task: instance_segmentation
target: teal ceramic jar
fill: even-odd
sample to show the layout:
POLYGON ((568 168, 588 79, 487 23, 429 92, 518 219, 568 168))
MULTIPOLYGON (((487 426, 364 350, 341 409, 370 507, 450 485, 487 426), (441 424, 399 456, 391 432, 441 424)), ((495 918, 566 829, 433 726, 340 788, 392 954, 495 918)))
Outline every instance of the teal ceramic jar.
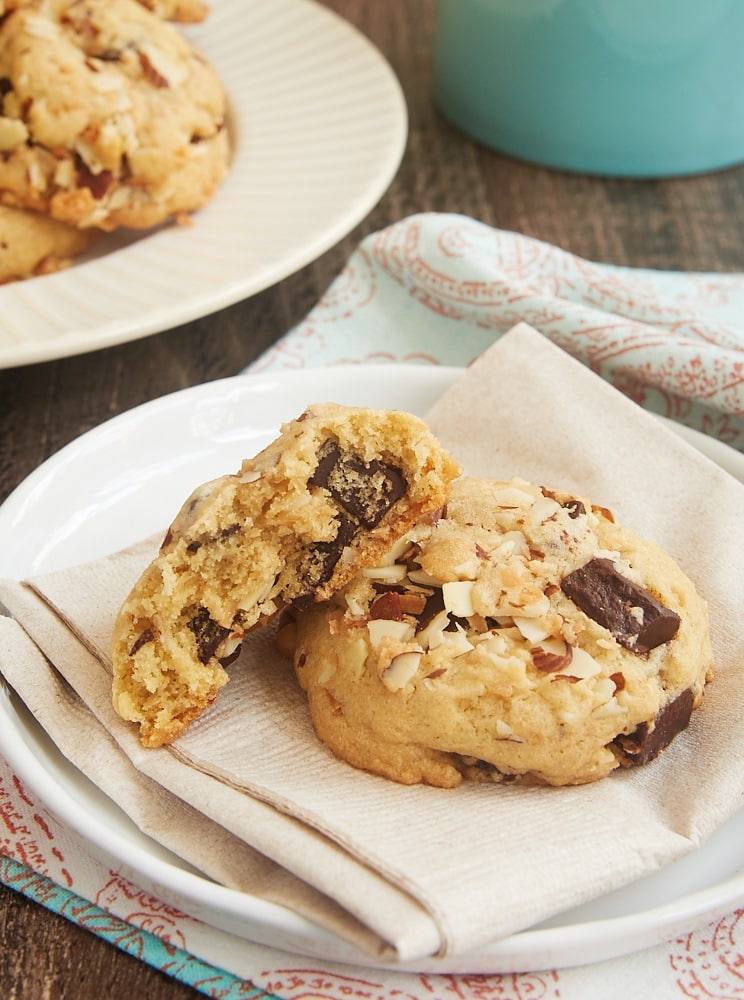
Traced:
POLYGON ((437 0, 434 57, 435 102, 447 119, 479 141, 507 154, 555 168, 608 175, 646 177, 683 175, 720 169, 744 161, 744 0, 437 0))

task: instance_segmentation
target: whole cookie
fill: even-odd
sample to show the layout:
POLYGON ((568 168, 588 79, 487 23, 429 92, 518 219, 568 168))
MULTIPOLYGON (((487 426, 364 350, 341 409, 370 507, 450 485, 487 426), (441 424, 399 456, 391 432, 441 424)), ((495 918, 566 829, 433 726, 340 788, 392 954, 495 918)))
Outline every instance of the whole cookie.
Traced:
POLYGON ((330 602, 302 612, 295 623, 295 671, 307 694, 315 731, 337 756, 359 767, 403 783, 423 782, 448 787, 467 779, 566 785, 598 780, 620 765, 643 764, 653 759, 688 722, 713 671, 706 604, 677 564, 656 545, 614 522, 612 513, 585 500, 520 481, 505 482, 463 478, 454 483, 445 509, 412 530, 381 563, 364 571, 330 602))
POLYGON ((112 649, 114 706, 121 716, 139 724, 142 743, 155 747, 175 739, 213 700, 228 678, 226 668, 248 632, 288 605, 300 606, 330 597, 363 567, 376 561, 424 514, 441 506, 459 469, 420 420, 403 412, 345 407, 330 403, 313 406, 283 428, 278 438, 237 472, 201 486, 188 499, 168 531, 159 553, 125 600, 115 624, 112 649))
POLYGON ((0 284, 53 272, 67 267, 73 259, 87 249, 95 239, 94 230, 81 231, 38 213, 27 210, 15 209, 0 205, 0 284))
POLYGON ((146 228, 197 210, 211 198, 227 171, 229 156, 225 95, 217 75, 207 61, 177 29, 134 0, 44 0, 39 5, 20 5, 0 21, 0 197, 7 206, 33 208, 70 225, 112 230, 120 226, 146 228))

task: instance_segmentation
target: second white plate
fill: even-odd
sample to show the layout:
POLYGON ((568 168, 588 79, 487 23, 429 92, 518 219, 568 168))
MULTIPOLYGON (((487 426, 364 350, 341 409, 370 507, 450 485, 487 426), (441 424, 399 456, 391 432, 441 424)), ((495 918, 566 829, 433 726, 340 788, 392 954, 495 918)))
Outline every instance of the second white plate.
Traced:
POLYGON ((89 259, 61 272, 0 286, 0 368, 53 359, 102 348, 168 329, 240 301, 288 276, 329 249, 362 220, 384 193, 400 164, 407 133, 407 111, 398 80, 377 50, 350 24, 311 0, 214 0, 205 23, 183 30, 214 64, 229 97, 234 154, 230 173, 210 203, 194 216, 193 226, 171 226, 149 234, 111 234, 97 243, 89 259))
MULTIPOLYGON (((24 481, 0 508, 0 576, 15 579, 62 568, 103 555, 163 528, 194 486, 239 465, 242 458, 259 450, 275 436, 279 426, 317 399, 333 399, 341 403, 399 408, 423 414, 460 373, 459 369, 392 364, 240 376, 187 389, 136 408, 87 433, 55 455, 24 481)), ((0 683, 0 753, 47 807, 85 841, 92 854, 130 872, 133 880, 157 897, 164 892, 179 909, 235 936, 310 956, 370 966, 370 959, 290 911, 212 883, 151 840, 59 754, 16 696, 0 683)), ((744 811, 740 812, 695 852, 633 884, 468 955, 444 960, 426 959, 397 971, 493 973, 527 971, 589 963, 618 956, 668 939, 744 904, 744 811)), ((744 457, 698 434, 670 426, 744 482, 744 457)))

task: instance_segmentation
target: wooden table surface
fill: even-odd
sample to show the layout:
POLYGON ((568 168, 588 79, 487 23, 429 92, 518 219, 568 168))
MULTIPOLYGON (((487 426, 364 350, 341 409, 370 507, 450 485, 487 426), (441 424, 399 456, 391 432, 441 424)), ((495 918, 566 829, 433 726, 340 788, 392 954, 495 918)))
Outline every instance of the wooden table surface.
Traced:
MULTIPOLYGON (((651 181, 595 178, 550 171, 510 159, 478 146, 444 122, 431 104, 431 56, 434 0, 321 0, 364 32, 387 58, 401 81, 409 107, 410 133, 402 164, 387 193, 358 227, 324 256, 270 289, 225 310, 161 334, 81 356, 0 371, 0 502, 34 468, 72 439, 105 420, 140 403, 187 386, 237 373, 310 310, 363 236, 415 212, 459 212, 493 225, 545 240, 590 259, 624 265, 685 270, 744 271, 744 167, 692 178, 651 181)), ((0 885, 0 996, 5 1000, 58 1000, 94 996, 108 1000, 173 1000, 197 995, 192 991, 0 885)))

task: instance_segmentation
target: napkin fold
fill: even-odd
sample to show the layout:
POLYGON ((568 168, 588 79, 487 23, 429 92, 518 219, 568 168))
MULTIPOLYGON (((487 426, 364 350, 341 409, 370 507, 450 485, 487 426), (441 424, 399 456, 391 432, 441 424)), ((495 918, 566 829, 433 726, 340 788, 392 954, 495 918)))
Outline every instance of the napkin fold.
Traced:
MULTIPOLYGON (((143 749, 135 728, 124 724, 111 705, 110 634, 119 604, 157 549, 155 541, 148 541, 108 558, 28 582, 0 581, 0 598, 14 618, 0 618, 0 665, 2 673, 67 759, 117 803, 143 832, 222 885, 289 908, 365 954, 392 959, 437 949, 439 937, 432 923, 408 897, 320 836, 226 781, 214 781, 184 758, 178 748, 143 749)), ((250 749, 253 740, 240 741, 250 749)))
POLYGON ((0 660, 4 675, 70 757, 85 771, 85 756, 67 708, 74 701, 77 723, 88 714, 90 726, 137 787, 137 794, 118 795, 106 776, 88 765, 91 776, 128 811, 138 817, 154 788, 163 809, 147 812, 148 833, 180 853, 187 850, 174 836, 168 810, 174 805, 189 830, 205 831, 188 837, 188 860, 214 878, 235 885, 230 866, 237 848, 245 862, 239 887, 289 905, 368 954, 370 962, 413 962, 426 955, 459 956, 649 873, 700 844, 744 802, 744 715, 741 711, 743 637, 737 621, 744 585, 732 555, 744 541, 744 487, 664 425, 531 328, 522 324, 495 342, 426 415, 433 430, 471 474, 527 477, 549 486, 579 490, 667 548, 699 586, 710 605, 717 675, 689 729, 652 765, 615 774, 591 786, 559 789, 466 785, 454 790, 401 786, 355 770, 332 757, 315 738, 290 664, 276 655, 269 632, 257 633, 245 646, 218 701, 170 749, 142 750, 133 731, 111 710, 108 640, 118 605, 154 550, 152 541, 96 563, 25 581, 2 581, 0 597, 29 638, 23 659, 6 647, 0 660), (61 678, 78 696, 59 697, 61 678))

